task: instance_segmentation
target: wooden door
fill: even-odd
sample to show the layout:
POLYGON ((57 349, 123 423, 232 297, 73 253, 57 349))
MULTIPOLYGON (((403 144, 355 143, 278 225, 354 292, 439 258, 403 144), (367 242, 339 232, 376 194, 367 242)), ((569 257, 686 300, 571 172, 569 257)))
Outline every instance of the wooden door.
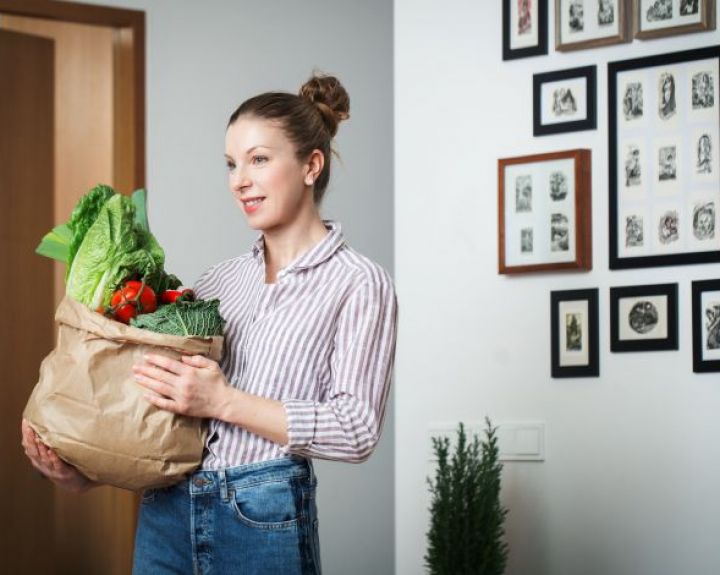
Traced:
POLYGON ((0 512, 9 533, 1 541, 0 573, 43 575, 130 574, 139 496, 124 490, 104 486, 82 495, 69 494, 36 475, 20 448, 19 416, 37 379, 41 359, 54 347, 54 308, 64 294, 64 266, 34 254, 35 246, 50 228, 67 220, 77 199, 97 183, 108 183, 125 194, 144 185, 144 16, 142 12, 53 0, 0 0, 0 32, 7 38, 26 38, 12 53, 3 42, 0 53, 13 66, 14 76, 0 64, 0 274, 6 285, 14 267, 22 268, 16 288, 27 298, 14 297, 0 327, 1 360, 13 370, 0 370, 0 420, 3 432, 0 444, 0 512), (30 41, 55 48, 55 55, 49 57, 50 80, 41 86, 24 50, 30 41), (29 119, 18 111, 23 103, 39 115, 37 100, 49 101, 50 117, 44 122, 29 119), (31 98, 15 94, 33 80, 31 98), (34 283, 26 278, 41 269, 45 279, 34 283), (50 295, 50 305, 36 303, 37 298, 50 295), (22 187, 14 181, 21 176, 32 183, 22 187), (26 330, 20 337, 14 333, 17 325, 26 330), (20 242, 9 237, 25 233, 20 242), (44 286, 41 294, 35 293, 35 285, 44 286), (10 384, 20 380, 24 383, 11 389, 10 384), (43 134, 40 125, 51 130, 43 134))
POLYGON ((40 362, 53 348, 53 321, 54 299, 52 261, 33 254, 39 239, 53 226, 54 212, 54 75, 53 70, 54 44, 52 40, 0 30, 0 275, 4 301, 0 334, 0 392, 1 396, 0 441, 0 514, 6 527, 0 541, 1 572, 17 574, 46 574, 52 572, 54 560, 54 485, 39 476, 28 462, 20 443, 20 424, 22 411, 36 381, 40 362))

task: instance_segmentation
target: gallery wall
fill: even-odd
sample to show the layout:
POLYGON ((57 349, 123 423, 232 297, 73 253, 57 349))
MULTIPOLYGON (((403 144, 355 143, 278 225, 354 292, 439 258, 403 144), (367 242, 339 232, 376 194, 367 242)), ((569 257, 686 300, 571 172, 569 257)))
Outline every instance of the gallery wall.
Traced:
MULTIPOLYGON (((246 98, 266 90, 297 91, 315 68, 339 76, 351 98, 351 120, 340 125, 335 144, 341 159, 336 161, 321 216, 340 221, 349 244, 393 272, 392 135, 392 3, 381 0, 366 2, 315 0, 311 2, 239 2, 224 0, 203 3, 184 0, 92 0, 92 3, 145 10, 147 30, 147 182, 150 225, 167 254, 167 268, 190 285, 208 266, 247 251, 258 233, 250 229, 228 192, 224 157, 224 131, 229 114, 246 98)), ((326 572, 345 575, 393 572, 393 408, 390 400, 382 440, 370 460, 359 466, 319 460, 316 464, 322 562, 326 572)))
POLYGON ((510 550, 508 575, 677 575, 710 575, 720 571, 720 501, 716 495, 720 479, 720 379, 717 374, 693 374, 690 304, 692 280, 718 278, 720 265, 710 264, 610 271, 608 241, 608 143, 607 62, 719 44, 719 30, 564 53, 554 51, 554 9, 550 6, 548 55, 503 62, 502 57, 502 2, 395 0, 395 215, 396 274, 401 313, 396 372, 396 574, 421 574, 430 500, 425 478, 433 471, 428 457, 430 429, 438 423, 479 422, 487 414, 495 422, 543 422, 546 428, 544 461, 509 461, 504 463, 502 501, 509 510, 506 526, 510 550), (585 272, 546 272, 511 276, 498 274, 497 161, 501 158, 577 148, 592 149, 593 268, 585 272), (609 288, 617 286, 678 282, 679 347, 678 351, 610 353, 609 288), (550 377, 550 291, 599 288, 599 377, 556 379, 550 377), (597 130, 533 137, 532 74, 597 64, 597 130))

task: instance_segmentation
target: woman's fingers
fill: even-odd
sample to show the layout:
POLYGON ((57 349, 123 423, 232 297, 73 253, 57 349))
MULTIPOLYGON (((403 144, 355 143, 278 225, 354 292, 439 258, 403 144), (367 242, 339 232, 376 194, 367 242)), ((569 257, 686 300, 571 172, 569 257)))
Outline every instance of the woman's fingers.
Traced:
POLYGON ((144 357, 145 361, 150 364, 155 365, 172 374, 177 375, 182 375, 187 369, 185 365, 181 362, 165 356, 156 354, 146 354, 144 357))
POLYGON ((141 374, 136 374, 135 377, 137 383, 142 386, 153 391, 162 396, 169 398, 173 398, 173 386, 150 378, 141 374))
POLYGON ((181 361, 195 367, 202 368, 211 367, 216 363, 203 356, 199 355, 194 355, 192 356, 186 355, 181 356, 181 361))
POLYGON ((23 437, 22 444, 28 456, 32 458, 38 458, 39 454, 37 448, 37 437, 32 429, 25 420, 23 420, 22 429, 23 437))

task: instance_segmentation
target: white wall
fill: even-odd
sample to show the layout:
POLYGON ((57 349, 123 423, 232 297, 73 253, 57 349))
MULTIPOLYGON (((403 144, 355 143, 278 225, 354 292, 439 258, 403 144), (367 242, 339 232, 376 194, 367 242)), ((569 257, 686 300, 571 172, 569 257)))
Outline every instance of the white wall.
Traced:
MULTIPOLYGON (((190 285, 211 264, 247 251, 256 236, 232 201, 227 186, 223 155, 225 125, 230 114, 244 99, 266 90, 297 91, 315 67, 339 77, 351 96, 351 119, 340 126, 336 146, 343 160, 336 163, 321 215, 341 221, 349 243, 393 272, 392 135, 392 3, 381 0, 359 2, 322 0, 257 2, 226 0, 199 2, 188 0, 94 0, 90 3, 145 10, 147 21, 147 179, 150 225, 167 253, 167 268, 190 285)), ((321 550, 325 572, 362 575, 393 572, 393 408, 391 399, 382 440, 371 460, 360 466, 326 462, 317 462, 321 550)))
MULTIPOLYGON (((502 499, 508 510, 509 575, 710 575, 720 572, 720 497, 720 380, 717 374, 693 375, 690 312, 690 281, 718 276, 718 265, 688 266, 610 272, 608 268, 607 89, 606 62, 719 43, 720 31, 561 54, 504 62, 501 58, 501 1, 395 0, 395 111, 396 275, 401 312, 396 371, 396 572, 401 575, 421 574, 428 518, 426 446, 430 421, 481 420, 487 413, 494 421, 531 419, 546 421, 546 461, 538 463, 505 463, 502 499), (589 146, 593 153, 593 272, 506 277, 497 275, 497 158, 589 146), (679 282, 680 350, 672 352, 613 354, 609 352, 609 286, 679 282), (550 290, 598 287, 600 291, 600 378, 557 380, 550 379, 550 290), (532 138, 532 74, 590 64, 598 65, 598 127, 596 131, 532 138)), ((554 38, 551 7, 550 38, 554 38)))

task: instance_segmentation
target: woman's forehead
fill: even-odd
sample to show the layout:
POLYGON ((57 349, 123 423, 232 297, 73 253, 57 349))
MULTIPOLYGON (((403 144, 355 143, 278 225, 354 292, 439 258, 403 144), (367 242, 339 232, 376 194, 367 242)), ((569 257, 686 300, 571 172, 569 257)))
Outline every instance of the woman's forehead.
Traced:
POLYGON ((280 123, 276 120, 272 120, 250 116, 241 116, 229 127, 226 133, 226 145, 236 147, 243 151, 255 146, 280 147, 287 146, 289 142, 280 123))

